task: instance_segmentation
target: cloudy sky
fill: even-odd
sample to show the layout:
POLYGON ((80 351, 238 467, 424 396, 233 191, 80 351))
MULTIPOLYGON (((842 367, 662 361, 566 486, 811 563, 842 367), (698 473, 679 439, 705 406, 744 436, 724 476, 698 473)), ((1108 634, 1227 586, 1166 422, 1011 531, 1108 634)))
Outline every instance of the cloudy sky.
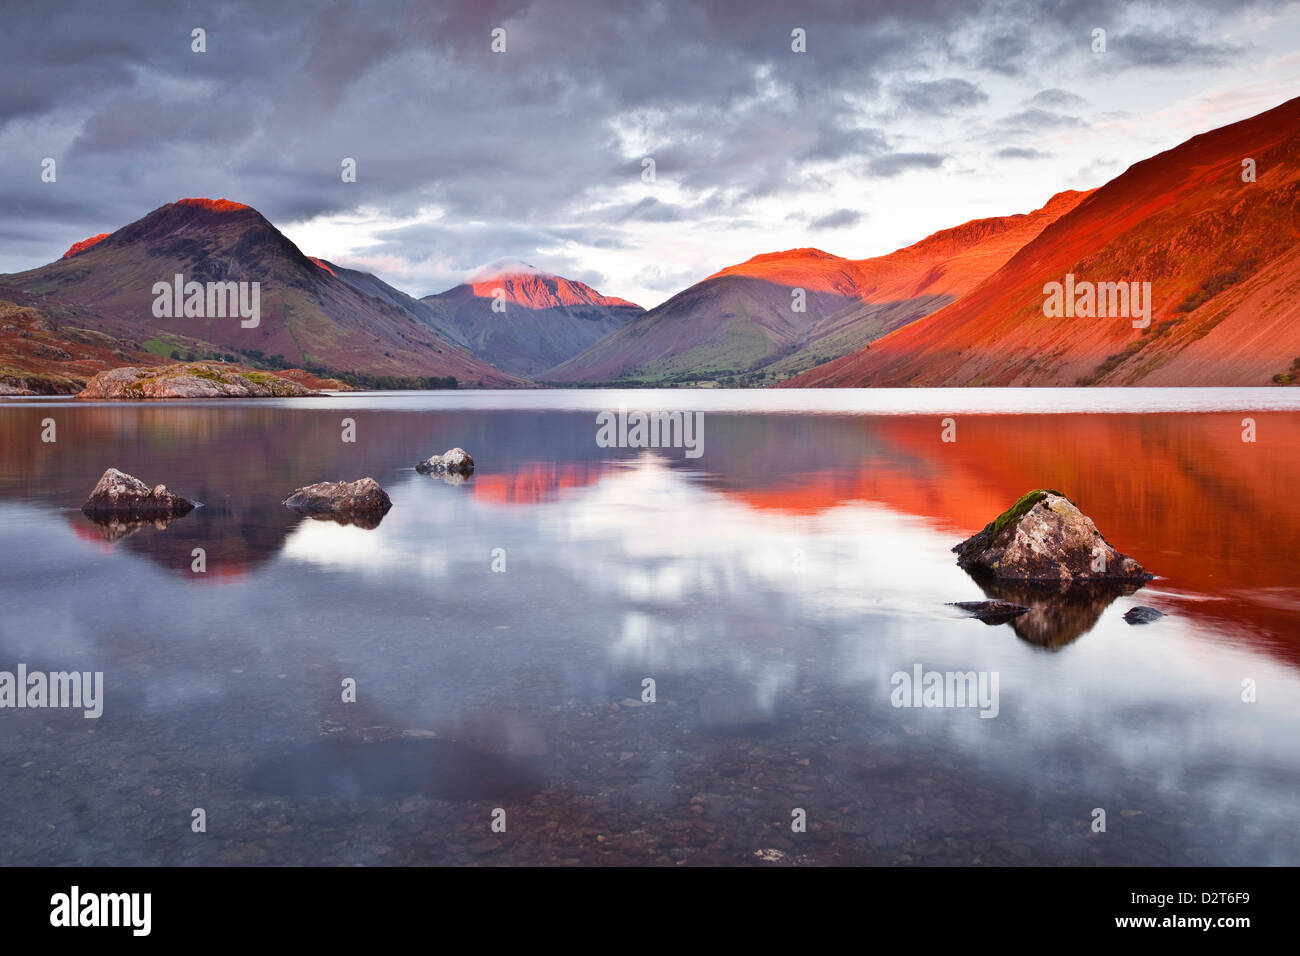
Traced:
POLYGON ((1152 153, 1300 95, 1300 4, 1213 0, 1153 4, 1120 0, 906 0, 657 2, 486 0, 456 3, 344 0, 336 2, 3 2, 0 60, 0 273, 55 260, 73 241, 117 228, 185 195, 223 197, 254 205, 307 253, 368 270, 416 296, 441 291, 487 263, 514 259, 585 282, 650 307, 713 271, 763 252, 809 245, 854 258, 881 254, 971 218, 1030 211, 1062 189, 1096 187, 1152 153), (357 182, 342 182, 343 158, 356 160, 357 182), (40 180, 45 157, 57 162, 57 182, 40 180), (206 53, 191 51, 195 27, 206 30, 206 53), (795 29, 806 31, 806 53, 792 50, 795 29), (505 52, 491 50, 496 27, 505 30, 505 52), (1096 29, 1105 30, 1105 53, 1093 52, 1096 29), (646 158, 654 159, 654 182, 643 176, 646 158))

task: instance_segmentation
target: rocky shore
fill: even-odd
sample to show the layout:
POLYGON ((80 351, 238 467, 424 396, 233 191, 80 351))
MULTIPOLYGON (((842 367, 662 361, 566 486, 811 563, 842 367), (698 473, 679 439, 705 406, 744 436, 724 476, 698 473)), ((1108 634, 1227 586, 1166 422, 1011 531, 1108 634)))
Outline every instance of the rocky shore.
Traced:
POLYGON ((140 367, 128 366, 96 373, 76 397, 80 399, 97 400, 189 399, 226 398, 303 397, 321 395, 319 391, 280 375, 223 362, 194 362, 155 367, 140 367))

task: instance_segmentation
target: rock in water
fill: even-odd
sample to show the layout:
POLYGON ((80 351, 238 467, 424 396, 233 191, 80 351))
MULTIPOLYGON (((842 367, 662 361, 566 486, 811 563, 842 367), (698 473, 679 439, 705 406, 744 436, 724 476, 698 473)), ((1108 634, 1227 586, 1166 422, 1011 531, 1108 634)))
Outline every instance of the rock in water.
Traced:
POLYGON ((473 472, 475 466, 472 457, 462 449, 458 447, 450 450, 441 455, 435 455, 416 465, 416 470, 421 473, 438 475, 453 474, 467 475, 473 472))
POLYGON ((952 606, 956 607, 970 614, 974 618, 992 624, 1003 623, 1029 611, 1030 607, 999 600, 989 600, 980 602, 952 602, 952 606))
POLYGON ((1154 608, 1146 606, 1136 606, 1126 611, 1123 616, 1124 620, 1131 625, 1145 624, 1153 622, 1165 616, 1164 613, 1154 608))
POLYGON ((1043 581, 1145 581, 1153 578, 1134 559, 1119 552, 1104 539, 1091 520, 1059 491, 1035 490, 1025 495, 984 529, 953 548, 961 567, 971 573, 988 575, 1001 580, 1043 581))
POLYGON ((115 468, 110 468, 105 471, 82 508, 83 512, 91 517, 104 517, 113 516, 140 519, 164 518, 185 515, 194 508, 193 503, 167 490, 165 485, 160 484, 152 488, 138 478, 122 472, 115 468))
POLYGON ((373 478, 366 477, 350 482, 321 482, 297 489, 282 501, 284 505, 296 510, 313 513, 346 514, 386 514, 392 505, 390 498, 373 478))

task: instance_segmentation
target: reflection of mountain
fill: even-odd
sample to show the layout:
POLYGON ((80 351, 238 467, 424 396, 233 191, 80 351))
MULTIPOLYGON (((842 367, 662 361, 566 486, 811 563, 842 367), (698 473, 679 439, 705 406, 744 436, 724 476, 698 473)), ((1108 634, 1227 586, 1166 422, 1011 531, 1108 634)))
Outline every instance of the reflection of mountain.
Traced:
MULTIPOLYGON (((840 522, 833 509, 847 502, 872 502, 922 523, 956 543, 988 522, 1028 488, 1046 486, 1067 491, 1113 543, 1161 577, 1154 586, 1170 594, 1171 610, 1212 630, 1250 631, 1290 660, 1300 661, 1294 636, 1298 612, 1293 543, 1300 538, 1300 509, 1294 502, 1291 459, 1300 442, 1300 422, 1294 415, 1256 412, 1258 442, 1241 442, 1241 414, 957 415, 957 443, 943 443, 939 416, 758 415, 718 413, 707 417, 705 455, 689 461, 670 451, 654 455, 665 471, 716 495, 764 512, 770 528, 802 532, 817 515, 840 522)), ((204 506, 164 530, 144 529, 115 545, 188 576, 193 547, 207 549, 208 576, 256 568, 274 557, 301 519, 279 503, 287 492, 313 482, 371 475, 398 498, 385 526, 405 523, 404 482, 451 500, 518 507, 565 498, 565 490, 593 486, 643 453, 596 447, 593 415, 583 411, 398 411, 352 408, 341 398, 290 411, 273 405, 173 406, 14 405, 0 415, 0 445, 8 453, 0 497, 72 512, 68 520, 104 545, 102 535, 77 510, 108 464, 164 484, 204 506), (416 461, 456 445, 469 450, 479 464, 474 479, 461 488, 446 488, 413 472, 416 461), (357 445, 340 442, 339 420, 350 413, 359 421, 357 445), (58 443, 42 445, 40 420, 51 413, 58 419, 58 443)))
POLYGON ((613 465, 607 462, 581 462, 577 463, 533 462, 518 467, 509 472, 481 475, 475 478, 473 489, 474 496, 497 504, 530 505, 555 500, 565 489, 594 485, 613 465))
POLYGON ((1282 635, 1294 634, 1297 618, 1294 542, 1300 538, 1300 510, 1292 506, 1291 454, 1300 444, 1300 419, 1284 413, 1253 413, 1259 428, 1257 443, 1242 443, 1241 413, 1210 413, 1195 415, 1104 415, 958 416, 958 442, 942 443, 939 417, 822 418, 756 431, 748 447, 736 441, 738 432, 713 427, 704 461, 719 475, 715 483, 728 496, 754 507, 797 515, 822 513, 850 501, 868 501, 923 518, 958 541, 981 528, 1028 488, 1048 485, 1070 492, 1107 537, 1158 575, 1160 587, 1213 599, 1182 601, 1180 611, 1213 628, 1250 628, 1292 660, 1300 661, 1300 647, 1282 635), (756 458, 777 463, 758 477, 740 467, 756 458))
POLYGON ((83 514, 83 518, 92 526, 88 528, 82 523, 74 522, 74 531, 80 535, 84 534, 89 538, 89 532, 93 531, 106 542, 115 543, 128 537, 147 527, 157 530, 165 530, 172 522, 184 516, 160 517, 146 520, 125 518, 119 516, 93 517, 83 514))
POLYGON ((95 521, 78 512, 68 512, 68 520, 75 534, 84 539, 108 542, 112 546, 124 548, 197 583, 208 583, 247 575, 276 556, 288 534, 302 519, 290 513, 278 516, 263 508, 237 510, 220 506, 199 508, 183 519, 155 522, 95 521), (196 547, 205 550, 205 571, 197 574, 191 570, 196 547))

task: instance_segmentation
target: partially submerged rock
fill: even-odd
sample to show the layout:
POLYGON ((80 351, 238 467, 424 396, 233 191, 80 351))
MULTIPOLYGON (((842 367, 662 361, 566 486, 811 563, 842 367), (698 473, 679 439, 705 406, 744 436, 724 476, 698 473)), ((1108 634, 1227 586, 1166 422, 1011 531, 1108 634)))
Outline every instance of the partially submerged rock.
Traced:
POLYGON ((83 512, 91 517, 118 517, 136 519, 147 519, 177 517, 188 513, 194 506, 192 502, 167 490, 166 486, 161 484, 151 487, 139 479, 110 467, 105 471, 82 508, 83 512))
POLYGON ((474 470, 474 461, 470 455, 457 446, 441 455, 435 455, 417 464, 415 469, 422 474, 443 475, 470 475, 474 470))
POLYGON ((1126 611, 1122 618, 1131 625, 1138 625, 1151 623, 1165 616, 1164 612, 1148 606, 1136 606, 1126 611))
POLYGON ((392 506, 391 499, 373 478, 366 477, 350 482, 321 482, 297 489, 283 500, 283 505, 299 511, 318 514, 357 515, 383 516, 392 506))
POLYGON ((1091 520, 1059 491, 1036 490, 1028 493, 981 531, 954 547, 959 566, 973 574, 987 575, 999 580, 1038 581, 1120 581, 1143 582, 1154 577, 1132 558, 1120 553, 1105 540, 1091 520))
POLYGON ((971 617, 989 624, 1004 623, 1031 610, 1027 606, 999 600, 990 600, 979 602, 952 602, 951 605, 969 613, 971 617))

